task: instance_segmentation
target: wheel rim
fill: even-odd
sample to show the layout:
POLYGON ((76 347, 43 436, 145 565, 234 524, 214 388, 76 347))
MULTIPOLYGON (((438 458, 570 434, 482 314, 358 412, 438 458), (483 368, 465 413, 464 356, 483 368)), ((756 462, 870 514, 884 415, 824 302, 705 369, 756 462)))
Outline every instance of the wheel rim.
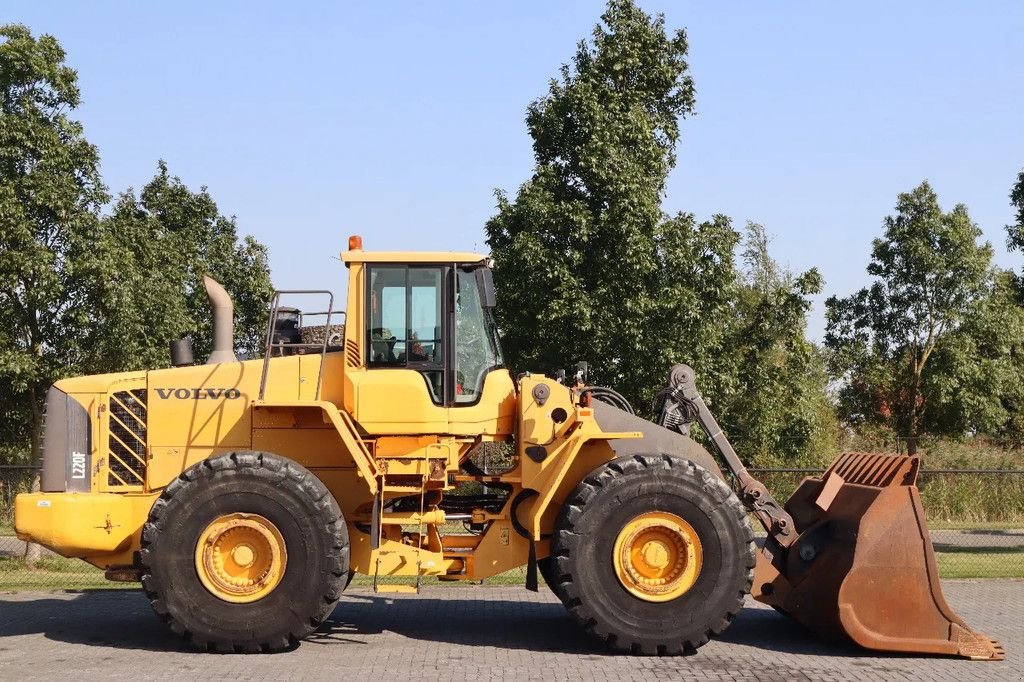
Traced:
POLYGON ((283 537, 275 525, 264 517, 256 514, 236 513, 218 517, 206 527, 197 544, 195 555, 196 569, 201 582, 213 595, 225 601, 237 603, 249 603, 263 598, 273 591, 283 577, 287 561, 286 547, 283 537))
POLYGON ((613 560, 617 576, 625 589, 638 598, 653 602, 671 601, 685 594, 695 583, 700 573, 702 562, 702 547, 698 536, 690 524, 677 515, 665 512, 646 512, 634 518, 620 530, 614 547, 613 560))

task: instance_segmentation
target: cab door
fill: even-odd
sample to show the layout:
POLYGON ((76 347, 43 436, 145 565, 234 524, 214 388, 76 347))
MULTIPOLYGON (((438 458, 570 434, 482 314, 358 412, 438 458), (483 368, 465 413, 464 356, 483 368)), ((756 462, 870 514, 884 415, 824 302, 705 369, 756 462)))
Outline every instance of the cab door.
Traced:
POLYGON ((447 369, 449 326, 447 322, 451 267, 447 265, 414 265, 383 263, 366 265, 364 346, 366 369, 358 378, 352 377, 355 388, 355 419, 369 434, 416 434, 448 432, 447 396, 452 389, 447 369))
POLYGON ((510 435, 513 431, 516 413, 516 391, 514 382, 504 364, 500 343, 491 305, 482 294, 482 266, 456 268, 451 279, 453 298, 450 336, 454 350, 451 361, 450 382, 453 388, 450 398, 449 429, 451 434, 477 436, 481 435, 500 436, 510 435))

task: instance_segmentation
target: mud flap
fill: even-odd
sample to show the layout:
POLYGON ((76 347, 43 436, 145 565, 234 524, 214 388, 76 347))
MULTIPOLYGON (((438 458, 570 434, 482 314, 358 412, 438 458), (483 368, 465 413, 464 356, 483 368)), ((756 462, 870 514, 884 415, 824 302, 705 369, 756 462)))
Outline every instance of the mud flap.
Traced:
POLYGON ((975 631, 953 612, 942 594, 935 557, 916 482, 920 459, 910 456, 851 453, 841 455, 822 476, 805 479, 786 505, 799 533, 795 543, 784 549, 769 537, 758 559, 752 593, 756 599, 779 609, 826 639, 849 639, 866 648, 887 651, 954 655, 979 660, 1000 660, 1005 656, 1001 644, 975 631))

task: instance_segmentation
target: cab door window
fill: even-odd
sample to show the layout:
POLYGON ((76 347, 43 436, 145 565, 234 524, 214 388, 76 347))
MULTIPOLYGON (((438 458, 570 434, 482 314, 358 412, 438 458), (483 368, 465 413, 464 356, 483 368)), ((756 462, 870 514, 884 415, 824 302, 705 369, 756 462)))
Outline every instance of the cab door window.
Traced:
POLYGON ((423 374, 432 399, 437 404, 443 404, 444 388, 444 277, 446 268, 434 267, 381 266, 371 266, 369 271, 368 314, 368 367, 413 368, 423 374))
POLYGON ((459 270, 456 279, 455 324, 456 348, 455 353, 455 389, 454 401, 456 405, 474 404, 479 401, 486 375, 494 368, 502 365, 502 357, 495 324, 491 312, 483 307, 475 274, 472 270, 459 270))

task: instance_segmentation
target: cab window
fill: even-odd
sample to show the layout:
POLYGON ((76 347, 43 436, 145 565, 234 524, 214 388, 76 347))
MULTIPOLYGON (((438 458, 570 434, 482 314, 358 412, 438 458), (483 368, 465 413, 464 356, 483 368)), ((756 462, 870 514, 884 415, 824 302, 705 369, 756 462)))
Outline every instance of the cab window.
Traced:
POLYGON ((368 314, 368 367, 414 368, 423 374, 434 402, 439 404, 443 402, 444 348, 443 296, 445 267, 372 266, 369 271, 368 314))
POLYGON ((459 270, 456 279, 455 324, 456 347, 455 358, 455 405, 476 403, 479 399, 487 373, 502 363, 496 328, 490 311, 483 307, 474 270, 459 270))

